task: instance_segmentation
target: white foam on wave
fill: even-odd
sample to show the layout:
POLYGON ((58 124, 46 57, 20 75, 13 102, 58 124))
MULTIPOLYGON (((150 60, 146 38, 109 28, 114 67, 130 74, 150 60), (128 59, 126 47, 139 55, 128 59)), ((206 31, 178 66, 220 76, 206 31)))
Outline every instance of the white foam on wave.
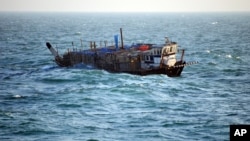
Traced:
POLYGON ((225 56, 228 58, 232 58, 233 57, 229 54, 225 56))
POLYGON ((49 70, 54 68, 56 66, 49 65, 45 65, 47 66, 44 66, 40 69, 45 70, 49 70))
POLYGON ((76 32, 75 35, 81 35, 81 32, 76 32))
POLYGON ((23 96, 19 95, 15 95, 12 97, 17 98, 21 98, 23 96))
POLYGON ((214 22, 210 23, 214 25, 218 24, 218 22, 216 21, 214 22))

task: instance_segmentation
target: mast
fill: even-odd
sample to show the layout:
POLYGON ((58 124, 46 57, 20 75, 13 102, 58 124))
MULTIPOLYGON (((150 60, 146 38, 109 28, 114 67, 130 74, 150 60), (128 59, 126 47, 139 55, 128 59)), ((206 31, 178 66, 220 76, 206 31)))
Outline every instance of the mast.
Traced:
POLYGON ((124 49, 123 41, 122 28, 120 28, 121 41, 122 49, 124 49))

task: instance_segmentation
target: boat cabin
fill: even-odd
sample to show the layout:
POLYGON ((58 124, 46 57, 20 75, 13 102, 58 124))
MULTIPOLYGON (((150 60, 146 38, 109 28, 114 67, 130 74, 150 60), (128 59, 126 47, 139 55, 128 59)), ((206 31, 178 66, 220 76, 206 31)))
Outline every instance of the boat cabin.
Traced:
POLYGON ((142 68, 146 69, 151 68, 155 68, 160 66, 162 62, 165 65, 171 66, 170 67, 175 65, 176 61, 176 57, 177 51, 178 46, 176 42, 171 42, 167 39, 165 44, 161 46, 155 47, 150 47, 152 48, 146 51, 143 51, 141 59, 141 64, 142 68))

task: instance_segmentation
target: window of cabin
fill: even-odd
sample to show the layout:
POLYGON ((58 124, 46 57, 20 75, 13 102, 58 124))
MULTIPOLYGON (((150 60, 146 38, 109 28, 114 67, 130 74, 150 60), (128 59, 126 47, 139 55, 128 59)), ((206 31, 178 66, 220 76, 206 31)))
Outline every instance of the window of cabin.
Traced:
POLYGON ((150 61, 153 61, 153 56, 150 56, 150 61))

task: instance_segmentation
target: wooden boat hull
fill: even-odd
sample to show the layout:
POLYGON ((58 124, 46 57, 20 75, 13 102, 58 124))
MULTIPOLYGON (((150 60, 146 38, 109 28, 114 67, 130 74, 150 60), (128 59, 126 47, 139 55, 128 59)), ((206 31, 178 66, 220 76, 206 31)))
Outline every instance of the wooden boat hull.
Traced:
POLYGON ((55 57, 55 61, 59 67, 72 67, 75 65, 80 64, 82 63, 86 65, 90 65, 97 69, 102 69, 112 73, 127 73, 131 74, 144 76, 147 75, 161 74, 165 74, 170 77, 176 77, 180 76, 184 68, 185 64, 185 62, 179 61, 175 63, 175 66, 169 67, 164 65, 161 67, 145 69, 140 68, 140 63, 136 62, 130 62, 125 64, 119 63, 109 63, 105 62, 103 58, 101 59, 96 55, 87 57, 88 62, 83 58, 87 58, 83 55, 78 55, 69 53, 64 55, 63 58, 55 57), (121 69, 121 65, 125 65, 128 66, 128 69, 126 70, 121 69))

